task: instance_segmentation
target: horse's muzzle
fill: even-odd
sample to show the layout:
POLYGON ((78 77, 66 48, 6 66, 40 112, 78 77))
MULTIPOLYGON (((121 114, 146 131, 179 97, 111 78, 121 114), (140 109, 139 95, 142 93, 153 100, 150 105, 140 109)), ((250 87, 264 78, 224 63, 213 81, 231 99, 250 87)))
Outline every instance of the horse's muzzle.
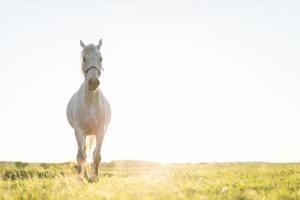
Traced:
POLYGON ((96 77, 92 77, 88 82, 88 89, 91 91, 95 91, 98 87, 100 83, 98 78, 96 77))

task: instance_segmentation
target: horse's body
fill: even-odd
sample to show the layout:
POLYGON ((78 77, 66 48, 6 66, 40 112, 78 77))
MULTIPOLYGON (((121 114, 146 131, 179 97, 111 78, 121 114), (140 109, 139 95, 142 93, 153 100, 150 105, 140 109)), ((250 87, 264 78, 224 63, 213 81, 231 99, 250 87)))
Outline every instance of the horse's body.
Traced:
POLYGON ((81 175, 85 172, 86 152, 86 136, 94 135, 96 139, 96 145, 93 153, 94 169, 94 177, 98 175, 98 169, 101 159, 101 148, 104 136, 111 117, 111 112, 109 103, 100 90, 99 85, 99 78, 101 74, 102 64, 102 58, 99 50, 102 43, 100 39, 98 46, 92 44, 86 46, 81 41, 81 46, 83 47, 82 54, 83 61, 82 65, 82 69, 85 75, 85 79, 78 91, 73 95, 67 106, 67 118, 73 129, 74 129, 78 147, 77 159, 78 165, 78 170, 81 175))

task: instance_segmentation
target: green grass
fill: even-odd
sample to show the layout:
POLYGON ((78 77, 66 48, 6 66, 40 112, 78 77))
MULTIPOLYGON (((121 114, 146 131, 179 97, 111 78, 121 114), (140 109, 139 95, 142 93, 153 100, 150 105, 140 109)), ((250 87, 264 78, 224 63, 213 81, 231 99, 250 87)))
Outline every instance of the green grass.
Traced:
POLYGON ((268 200, 272 199, 293 200, 300 199, 300 164, 282 164, 248 163, 198 164, 186 164, 162 165, 148 162, 128 161, 119 161, 101 165, 99 181, 95 183, 90 183, 80 180, 76 174, 76 167, 74 163, 54 164, 30 164, 17 162, 15 163, 0 163, 0 199, 76 199, 185 199, 237 199, 241 200, 252 199, 263 199, 268 200))

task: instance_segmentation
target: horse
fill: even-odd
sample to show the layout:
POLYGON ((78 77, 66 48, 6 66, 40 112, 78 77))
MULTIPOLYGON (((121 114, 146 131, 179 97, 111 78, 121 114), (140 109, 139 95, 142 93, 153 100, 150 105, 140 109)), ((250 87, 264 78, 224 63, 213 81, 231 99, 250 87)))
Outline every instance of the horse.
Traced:
POLYGON ((101 149, 104 137, 111 118, 111 109, 108 101, 100 90, 100 77, 103 70, 102 65, 102 57, 100 52, 100 48, 102 45, 102 40, 100 39, 97 46, 93 44, 85 45, 80 39, 80 44, 82 48, 81 55, 81 69, 84 76, 84 80, 79 89, 71 98, 68 103, 66 112, 68 121, 70 125, 74 130, 76 138, 78 150, 77 155, 78 173, 80 177, 84 176, 92 180, 98 178, 98 168, 101 161, 101 149), (87 145, 86 140, 88 136, 94 137, 93 143, 95 146, 92 157, 93 159, 93 172, 91 177, 87 177, 86 165, 87 151, 87 145))

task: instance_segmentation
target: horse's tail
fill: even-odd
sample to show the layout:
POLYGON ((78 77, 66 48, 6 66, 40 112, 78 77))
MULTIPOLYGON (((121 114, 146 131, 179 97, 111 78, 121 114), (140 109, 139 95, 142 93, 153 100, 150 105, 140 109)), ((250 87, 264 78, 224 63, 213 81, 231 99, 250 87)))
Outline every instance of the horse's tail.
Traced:
POLYGON ((87 163, 91 163, 93 160, 92 152, 95 148, 96 143, 96 139, 94 135, 89 135, 91 136, 86 136, 85 145, 86 149, 85 147, 85 152, 87 157, 86 158, 87 163))

